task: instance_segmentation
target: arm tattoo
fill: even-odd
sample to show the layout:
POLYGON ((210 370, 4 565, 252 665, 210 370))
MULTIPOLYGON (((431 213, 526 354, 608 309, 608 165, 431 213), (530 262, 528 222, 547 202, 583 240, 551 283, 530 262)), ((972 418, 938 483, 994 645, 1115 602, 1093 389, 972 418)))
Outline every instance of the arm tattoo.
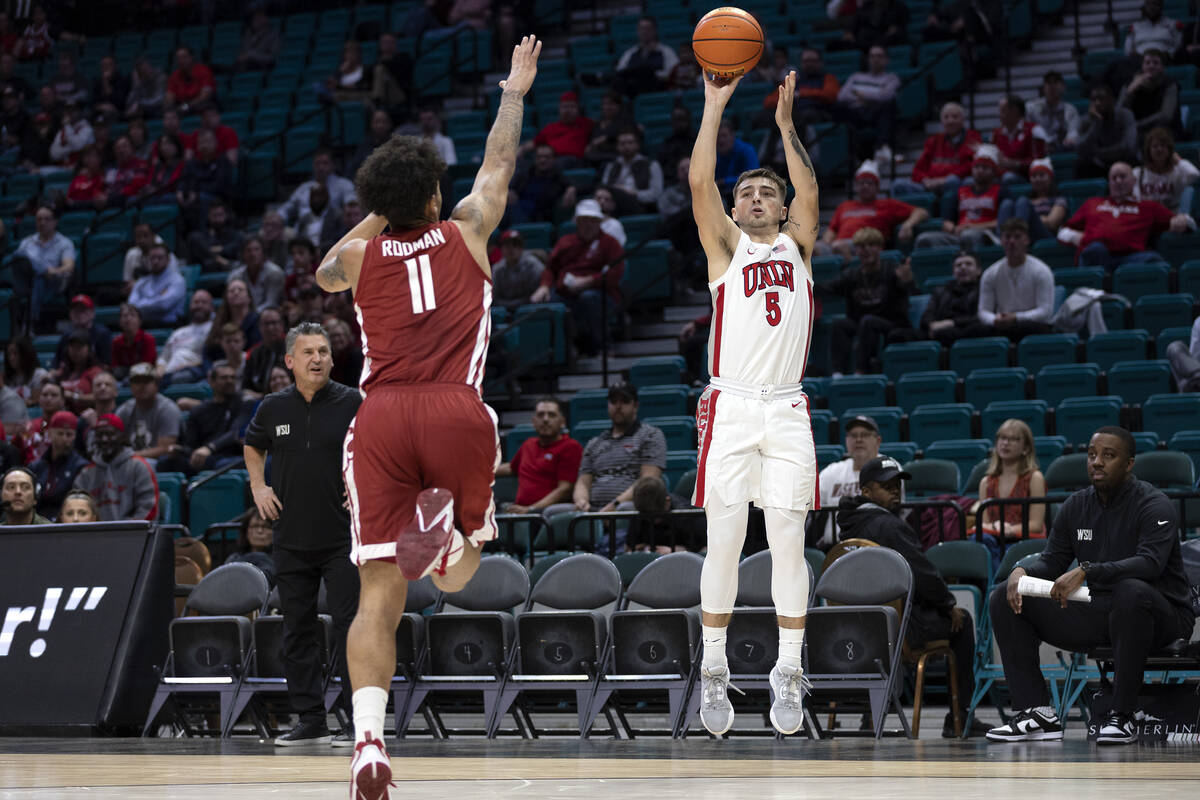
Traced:
POLYGON ((484 160, 486 162, 492 159, 515 159, 515 152, 520 140, 523 120, 523 94, 515 90, 504 90, 498 112, 497 116, 487 139, 484 160))
POLYGON ((788 138, 788 142, 792 149, 798 154, 802 161, 809 171, 814 182, 816 182, 816 177, 814 168, 810 158, 802 144, 798 135, 793 128, 789 133, 788 138))
POLYGON ((319 266, 318 275, 325 278, 328 282, 347 283, 349 282, 341 262, 340 252, 319 266))

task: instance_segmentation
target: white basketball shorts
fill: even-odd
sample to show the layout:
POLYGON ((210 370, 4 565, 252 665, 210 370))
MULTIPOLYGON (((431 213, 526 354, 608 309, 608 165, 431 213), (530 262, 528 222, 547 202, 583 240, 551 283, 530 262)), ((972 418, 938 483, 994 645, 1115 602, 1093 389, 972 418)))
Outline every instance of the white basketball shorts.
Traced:
POLYGON ((797 387, 749 387, 714 378, 702 395, 697 405, 697 423, 699 443, 697 475, 693 503, 702 508, 712 501, 728 505, 751 501, 758 506, 807 511, 819 508, 818 474, 808 397, 797 387))

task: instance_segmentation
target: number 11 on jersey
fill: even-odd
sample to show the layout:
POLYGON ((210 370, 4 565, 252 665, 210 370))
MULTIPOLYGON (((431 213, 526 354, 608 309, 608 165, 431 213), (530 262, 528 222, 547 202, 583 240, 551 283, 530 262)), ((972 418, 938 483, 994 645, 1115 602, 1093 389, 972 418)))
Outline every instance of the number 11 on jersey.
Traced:
POLYGON ((428 254, 422 254, 415 258, 406 259, 404 263, 407 269, 411 297, 414 315, 434 310, 436 306, 432 276, 430 258, 428 254))

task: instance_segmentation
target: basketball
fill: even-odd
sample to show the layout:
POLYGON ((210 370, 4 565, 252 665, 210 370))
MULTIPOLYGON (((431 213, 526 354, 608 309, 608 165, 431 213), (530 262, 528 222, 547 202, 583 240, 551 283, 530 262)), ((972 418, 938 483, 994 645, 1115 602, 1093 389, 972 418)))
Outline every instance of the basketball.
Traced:
POLYGON ((713 10, 700 19, 693 33, 692 46, 695 57, 702 68, 713 76, 730 78, 738 76, 755 67, 764 50, 764 34, 760 25, 750 13, 736 7, 721 7, 713 10))

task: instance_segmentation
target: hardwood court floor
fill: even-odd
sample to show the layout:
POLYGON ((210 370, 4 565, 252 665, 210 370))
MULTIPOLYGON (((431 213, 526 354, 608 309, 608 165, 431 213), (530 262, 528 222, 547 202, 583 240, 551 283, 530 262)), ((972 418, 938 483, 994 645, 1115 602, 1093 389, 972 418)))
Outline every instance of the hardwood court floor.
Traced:
MULTIPOLYGON (((1077 797, 1195 798, 1200 790, 1200 747, 1194 745, 1098 749, 1077 737, 1061 743, 1005 745, 968 742, 839 739, 819 742, 743 738, 720 742, 694 738, 684 743, 647 739, 633 741, 550 739, 534 741, 409 740, 391 744, 397 785, 391 797, 442 800, 563 797, 602 800, 721 800, 748 796, 767 799, 946 798, 976 800, 1016 797, 1026 800, 1077 797)), ((99 800, 225 800, 229 798, 346 798, 349 753, 324 747, 277 749, 250 739, 219 742, 210 740, 0 739, 0 798, 29 799, 84 797, 99 800)))

